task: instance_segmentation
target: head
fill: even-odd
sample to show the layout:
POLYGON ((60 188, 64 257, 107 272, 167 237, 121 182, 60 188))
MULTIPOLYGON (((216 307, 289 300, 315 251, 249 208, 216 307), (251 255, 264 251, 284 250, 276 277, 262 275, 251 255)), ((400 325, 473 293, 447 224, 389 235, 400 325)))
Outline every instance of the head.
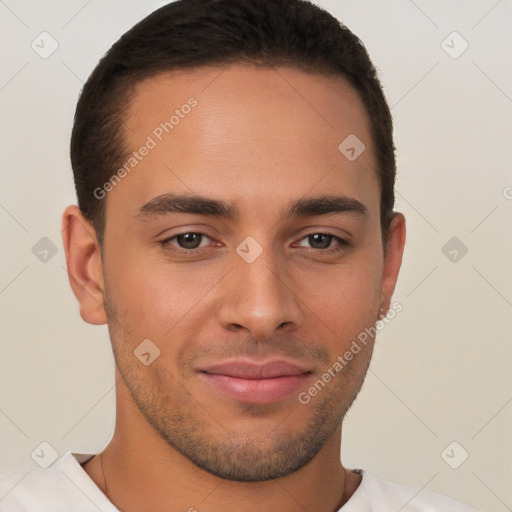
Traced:
POLYGON ((254 481, 284 476, 306 465, 340 432, 341 421, 362 386, 375 341, 371 337, 307 405, 297 398, 316 383, 389 306, 399 270, 405 237, 404 217, 393 212, 395 165, 391 117, 374 68, 360 40, 324 10, 302 0, 182 0, 160 8, 130 30, 107 52, 85 84, 77 108, 71 143, 71 157, 80 209, 66 210, 64 238, 71 284, 79 300, 84 321, 108 325, 117 367, 123 378, 117 404, 134 417, 138 415, 174 450, 206 471, 231 480, 254 481), (262 377, 259 390, 238 379, 233 373, 250 371, 262 377))

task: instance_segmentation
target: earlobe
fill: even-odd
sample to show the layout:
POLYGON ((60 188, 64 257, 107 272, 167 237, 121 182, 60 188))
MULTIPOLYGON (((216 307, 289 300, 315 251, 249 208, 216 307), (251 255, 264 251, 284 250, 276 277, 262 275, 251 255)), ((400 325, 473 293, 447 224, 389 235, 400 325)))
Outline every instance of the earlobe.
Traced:
POLYGON ((64 212, 62 220, 62 233, 70 285, 79 303, 81 316, 83 320, 91 324, 100 325, 108 323, 104 307, 104 287, 103 272, 100 248, 94 228, 90 222, 84 217, 77 206, 68 206, 64 212))
POLYGON ((383 271, 381 288, 382 292, 381 305, 385 316, 390 307, 391 298, 394 292, 402 260, 406 237, 406 232, 405 217, 400 213, 395 213, 391 221, 384 259, 383 271))

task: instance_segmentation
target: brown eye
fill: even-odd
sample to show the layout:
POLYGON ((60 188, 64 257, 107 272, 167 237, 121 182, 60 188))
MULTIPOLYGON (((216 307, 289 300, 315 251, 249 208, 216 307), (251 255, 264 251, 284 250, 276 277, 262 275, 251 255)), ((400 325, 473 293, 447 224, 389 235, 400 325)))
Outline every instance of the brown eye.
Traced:
POLYGON ((212 241, 210 237, 202 233, 192 232, 188 232, 172 236, 166 239, 161 242, 162 246, 168 249, 180 252, 192 252, 201 249, 205 249, 212 241))
POLYGON ((181 248, 188 249, 195 249, 199 247, 202 240, 203 235, 198 233, 186 233, 184 234, 178 235, 175 237, 178 244, 181 248))
POLYGON ((328 235, 321 233, 317 233, 308 236, 308 240, 312 248, 319 249, 325 249, 329 248, 332 241, 334 237, 332 235, 328 235))
POLYGON ((340 251, 349 246, 349 243, 345 240, 335 235, 327 233, 313 233, 306 236, 300 241, 299 245, 302 247, 306 247, 323 252, 333 252, 340 251), (307 241, 307 245, 304 244, 304 241, 307 241), (335 244, 332 243, 334 240, 335 244))

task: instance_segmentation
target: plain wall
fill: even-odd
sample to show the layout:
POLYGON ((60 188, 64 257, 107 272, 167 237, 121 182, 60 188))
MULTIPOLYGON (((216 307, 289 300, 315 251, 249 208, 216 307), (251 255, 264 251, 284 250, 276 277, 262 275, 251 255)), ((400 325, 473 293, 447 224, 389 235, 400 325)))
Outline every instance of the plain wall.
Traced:
MULTIPOLYGON (((512 2, 489 0, 426 1, 416 0, 318 0, 362 39, 379 71, 394 118, 398 165, 396 206, 407 218, 408 242, 394 299, 404 308, 380 333, 367 380, 345 423, 341 458, 347 467, 361 467, 385 479, 437 491, 489 511, 502 512, 512 508, 512 440, 511 314, 512 302, 512 174, 512 101, 511 50, 512 2), (464 449, 470 456, 455 470, 445 460, 460 460, 464 449)), ((123 32, 164 2, 158 1, 12 1, 0 4, 2 34, 0 92, 2 150, 0 156, 0 221, 3 245, 0 263, 1 352, 0 423, 0 473, 35 464, 30 454, 44 440, 59 452, 98 452, 108 443, 113 432, 115 406, 113 360, 106 327, 89 326, 82 321, 67 279, 60 229, 63 207, 76 201, 67 149, 78 92, 100 57, 123 32), (43 60, 30 45, 45 30, 58 42, 58 50, 43 60), (33 252, 51 248, 44 236, 55 246, 56 254, 43 262, 33 252)))

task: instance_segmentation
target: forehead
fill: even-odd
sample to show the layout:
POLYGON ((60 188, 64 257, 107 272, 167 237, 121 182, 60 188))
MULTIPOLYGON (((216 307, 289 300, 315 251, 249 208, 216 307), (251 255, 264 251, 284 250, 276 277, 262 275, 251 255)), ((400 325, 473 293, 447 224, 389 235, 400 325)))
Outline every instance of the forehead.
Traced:
POLYGON ((224 199, 250 197, 253 205, 271 207, 267 200, 270 192, 278 200, 295 196, 299 197, 314 189, 320 193, 338 191, 362 200, 365 193, 374 195, 377 179, 373 146, 370 136, 368 117, 357 92, 344 78, 314 74, 287 67, 268 68, 245 65, 232 65, 224 68, 202 68, 189 71, 172 71, 149 78, 137 84, 125 117, 124 136, 127 150, 126 162, 132 153, 146 146, 150 148, 130 171, 122 187, 117 187, 114 196, 124 188, 133 205, 142 204, 163 193, 189 193, 224 199), (343 151, 345 139, 358 151, 365 149, 357 159, 351 161, 343 151))
MULTIPOLYGON (((237 64, 223 67, 210 67, 188 70, 177 70, 160 74, 136 83, 125 121, 129 139, 141 132, 148 133, 155 127, 169 119, 191 98, 197 99, 199 108, 194 110, 194 119, 199 122, 209 117, 206 128, 223 128, 226 136, 231 135, 235 141, 235 135, 270 139, 278 133, 288 136, 298 134, 300 127, 313 140, 329 131, 340 136, 350 129, 357 131, 365 139, 369 128, 366 112, 358 93, 344 77, 311 73, 288 67, 258 67, 250 65, 237 64), (286 124, 282 121, 308 121, 299 125, 286 124)), ((195 134, 209 139, 213 131, 199 131, 195 134)))

